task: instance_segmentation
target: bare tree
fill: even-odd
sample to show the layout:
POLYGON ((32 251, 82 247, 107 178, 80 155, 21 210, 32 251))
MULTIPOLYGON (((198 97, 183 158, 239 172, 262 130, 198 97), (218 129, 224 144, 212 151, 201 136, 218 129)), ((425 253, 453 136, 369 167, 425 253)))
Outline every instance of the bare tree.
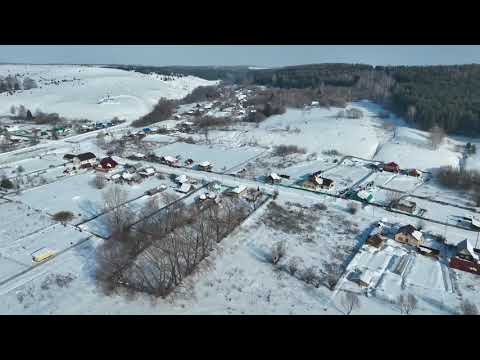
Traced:
POLYGON ((271 250, 271 259, 272 264, 276 265, 285 254, 286 250, 286 245, 285 241, 280 241, 273 245, 272 249, 271 250))
POLYGON ((474 303, 469 301, 470 300, 464 299, 466 300, 463 300, 460 306, 461 314, 464 315, 479 315, 479 312, 477 307, 474 303))
POLYGON ((391 191, 387 191, 385 197, 389 206, 391 207, 395 207, 398 203, 402 196, 402 193, 395 191, 389 190, 391 191))
POLYGON ((106 181, 105 175, 102 173, 97 173, 95 179, 95 187, 98 189, 102 189, 105 187, 106 181))
POLYGON ((407 117, 410 122, 413 122, 415 118, 416 112, 416 107, 412 105, 410 105, 407 110, 407 117))
POLYGON ((350 315, 354 309, 356 309, 360 307, 360 300, 356 294, 351 292, 345 292, 343 295, 341 300, 341 304, 345 310, 345 315, 350 315))
POLYGON ((111 234, 116 234, 125 232, 129 223, 131 223, 134 216, 128 206, 123 205, 127 202, 128 197, 128 193, 118 185, 111 186, 103 193, 104 207, 104 211, 107 212, 107 224, 110 228, 111 234))
POLYGON ((429 130, 429 140, 433 149, 436 150, 440 145, 443 141, 446 135, 444 130, 438 126, 436 124, 434 127, 429 130))
POLYGON ((17 114, 16 113, 16 108, 13 104, 10 108, 10 113, 13 115, 17 114))
POLYGON ((400 294, 398 298, 397 302, 400 308, 402 314, 410 315, 417 307, 418 302, 416 298, 413 294, 407 294, 409 295, 400 294))
POLYGON ((290 274, 290 275, 294 276, 297 272, 298 270, 299 264, 301 260, 300 258, 295 256, 290 259, 287 265, 287 269, 290 274))

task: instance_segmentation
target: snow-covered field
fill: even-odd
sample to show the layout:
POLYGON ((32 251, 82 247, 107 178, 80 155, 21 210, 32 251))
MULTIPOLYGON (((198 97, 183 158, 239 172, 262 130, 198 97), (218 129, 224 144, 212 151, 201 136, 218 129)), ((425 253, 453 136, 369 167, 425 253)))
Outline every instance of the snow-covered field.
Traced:
MULTIPOLYGON (((95 132, 56 141, 48 141, 35 147, 0 156, 0 173, 15 178, 14 170, 22 165, 25 174, 47 169, 43 175, 50 183, 1 196, 0 206, 0 314, 343 314, 342 298, 347 291, 359 293, 361 305, 352 314, 399 314, 398 305, 392 303, 401 293, 413 293, 419 301, 415 314, 451 314, 457 311, 462 295, 479 305, 480 277, 448 268, 444 262, 426 257, 390 239, 385 249, 377 251, 363 244, 374 224, 380 220, 393 225, 420 224, 420 220, 405 214, 392 213, 383 208, 365 204, 350 212, 352 201, 282 186, 270 186, 263 183, 263 176, 271 172, 289 175, 290 180, 282 179, 282 185, 289 185, 319 169, 336 182, 335 193, 345 188, 373 182, 376 203, 386 203, 388 195, 380 186, 457 205, 475 207, 468 195, 442 188, 426 175, 420 179, 403 175, 373 171, 367 164, 394 161, 402 167, 429 171, 445 165, 460 166, 462 156, 457 147, 473 139, 447 138, 437 151, 431 149, 427 133, 410 127, 404 121, 393 116, 386 120, 377 117, 382 107, 367 101, 348 104, 364 112, 362 119, 337 118, 338 108, 287 109, 285 114, 273 116, 258 125, 234 122, 228 130, 210 130, 207 137, 203 133, 189 134, 149 135, 142 140, 158 155, 181 156, 181 162, 189 158, 195 160, 192 169, 174 168, 143 162, 160 170, 166 179, 153 177, 134 185, 119 185, 128 191, 129 206, 137 216, 152 198, 144 192, 159 185, 167 185, 165 193, 180 196, 169 174, 184 175, 197 179, 197 189, 204 182, 216 180, 227 186, 243 185, 268 191, 279 190, 276 208, 270 200, 220 243, 197 272, 187 278, 178 293, 165 299, 153 299, 141 293, 129 301, 122 295, 104 295, 95 280, 95 249, 109 234, 105 226, 105 215, 94 218, 103 208, 102 191, 94 186, 95 173, 89 170, 63 177, 63 154, 92 151, 100 158, 107 154, 97 145, 95 132), (367 269, 375 273, 372 287, 368 294, 350 279, 351 273, 367 269), (203 161, 213 162, 213 172, 236 172, 244 168, 250 173, 243 178, 197 171, 195 165, 203 161), (61 253, 49 261, 33 267, 32 253, 45 246, 61 253), (74 212, 76 218, 66 226, 52 221, 50 215, 63 210, 74 212), (281 242, 285 243, 286 253, 275 267, 268 259, 272 247, 281 242), (284 157, 274 154, 277 145, 296 145, 306 151, 284 157), (305 275, 309 270, 317 275, 319 284, 309 284, 305 275), (188 144, 178 137, 193 137, 196 144, 188 144), (385 123, 395 124, 393 132, 385 123), (339 282, 332 286, 332 276, 339 282)), ((57 113, 66 117, 105 121, 117 116, 131 121, 148 112, 160 97, 181 98, 198 86, 214 83, 189 76, 164 82, 159 76, 88 66, 19 66, 0 65, 0 75, 23 74, 37 80, 39 89, 0 95, 0 116, 8 114, 11 105, 24 105, 28 108, 57 113)), ((465 239, 477 246, 477 232, 428 221, 422 221, 424 235, 444 235, 451 246, 465 239)), ((419 208, 428 209, 424 216, 440 221, 474 213, 455 207, 413 198, 419 208)), ((182 120, 170 119, 151 126, 173 126, 192 117, 182 114, 193 109, 193 105, 182 105, 177 113, 182 120)), ((466 160, 466 168, 475 168, 480 161, 476 154, 466 160)), ((117 136, 131 129, 127 123, 111 129, 117 136)), ((158 194, 158 207, 166 206, 169 200, 158 194)), ((227 107, 222 112, 212 111, 216 116, 229 116, 227 107)), ((198 193, 192 193, 185 202, 196 200, 198 193)))
POLYGON ((109 120, 116 116, 128 120, 134 120, 150 111, 161 97, 170 98, 180 98, 186 95, 196 87, 202 85, 209 85, 213 82, 189 76, 180 78, 170 81, 161 80, 159 76, 154 74, 143 74, 131 71, 90 66, 82 66, 16 65, 0 65, 0 75, 5 76, 9 74, 22 74, 36 80, 39 88, 23 91, 10 96, 6 93, 0 94, 0 115, 8 115, 11 106, 23 105, 34 112, 37 108, 45 112, 56 112, 68 118, 79 118, 97 121, 104 121, 109 120), (61 81, 58 85, 50 83, 50 80, 61 81), (109 101, 101 101, 108 97, 109 101))

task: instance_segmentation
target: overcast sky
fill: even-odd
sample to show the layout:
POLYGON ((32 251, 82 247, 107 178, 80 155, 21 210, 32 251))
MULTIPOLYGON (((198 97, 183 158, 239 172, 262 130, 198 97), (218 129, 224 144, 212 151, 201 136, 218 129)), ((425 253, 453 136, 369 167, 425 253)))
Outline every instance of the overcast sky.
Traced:
POLYGON ((228 46, 220 45, 216 46, 204 45, 80 45, 0 45, 0 62, 7 63, 64 63, 87 64, 119 64, 164 65, 250 65, 270 67, 300 64, 332 62, 357 63, 362 63, 374 65, 423 65, 480 63, 480 46, 476 45, 317 45, 296 45, 274 46, 258 45, 252 46, 236 45, 228 46))

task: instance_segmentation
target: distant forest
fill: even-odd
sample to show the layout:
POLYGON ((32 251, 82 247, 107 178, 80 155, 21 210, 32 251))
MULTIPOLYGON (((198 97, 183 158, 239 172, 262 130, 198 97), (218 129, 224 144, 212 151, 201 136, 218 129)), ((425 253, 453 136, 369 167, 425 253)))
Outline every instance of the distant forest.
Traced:
POLYGON ((162 67, 140 66, 110 66, 145 73, 157 73, 167 75, 192 75, 211 80, 221 79, 226 82, 245 85, 262 85, 280 88, 314 89, 321 104, 325 106, 343 104, 350 101, 368 99, 376 101, 425 131, 437 124, 448 133, 469 134, 480 135, 480 65, 438 66, 403 66, 387 67, 358 64, 313 64, 269 69, 250 69, 246 67, 190 67, 182 66, 162 67))

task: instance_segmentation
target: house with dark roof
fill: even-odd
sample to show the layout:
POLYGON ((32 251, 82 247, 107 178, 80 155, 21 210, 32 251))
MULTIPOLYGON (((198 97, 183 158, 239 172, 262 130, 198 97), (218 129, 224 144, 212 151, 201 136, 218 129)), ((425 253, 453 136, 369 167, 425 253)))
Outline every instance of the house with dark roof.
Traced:
POLYGON ((73 162, 76 167, 84 168, 91 167, 96 164, 96 155, 90 152, 86 152, 88 153, 84 153, 77 155, 73 158, 73 162))
POLYGON ((100 164, 101 169, 109 171, 110 170, 115 168, 118 164, 115 160, 110 157, 106 157, 101 160, 99 166, 100 164))
POLYGON ((410 245, 418 246, 422 244, 423 242, 423 234, 412 225, 408 225, 401 227, 398 231, 395 236, 395 240, 402 243, 410 245))

